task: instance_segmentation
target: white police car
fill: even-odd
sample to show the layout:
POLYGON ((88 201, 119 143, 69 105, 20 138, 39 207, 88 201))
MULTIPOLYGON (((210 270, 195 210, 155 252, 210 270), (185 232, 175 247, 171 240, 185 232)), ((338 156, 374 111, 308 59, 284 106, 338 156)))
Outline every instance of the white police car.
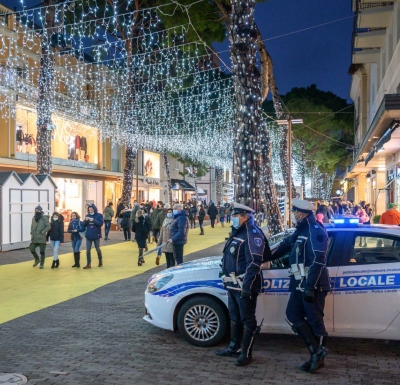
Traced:
MULTIPOLYGON (((328 266, 331 279, 332 292, 326 297, 325 322, 327 330, 331 336, 341 336, 382 339, 400 339, 400 228, 396 226, 382 225, 360 225, 352 223, 347 219, 339 219, 335 226, 328 226, 329 241, 328 254, 328 266)), ((223 338, 229 327, 229 317, 227 309, 227 292, 222 285, 220 264, 221 256, 204 258, 165 270, 152 276, 145 293, 146 321, 158 327, 170 330, 179 330, 185 339, 197 346, 211 346, 216 344, 223 338)), ((258 321, 265 318, 261 331, 271 333, 293 333, 285 319, 285 310, 289 295, 288 260, 284 257, 268 265, 263 271, 263 294, 258 297, 257 316, 258 321)))

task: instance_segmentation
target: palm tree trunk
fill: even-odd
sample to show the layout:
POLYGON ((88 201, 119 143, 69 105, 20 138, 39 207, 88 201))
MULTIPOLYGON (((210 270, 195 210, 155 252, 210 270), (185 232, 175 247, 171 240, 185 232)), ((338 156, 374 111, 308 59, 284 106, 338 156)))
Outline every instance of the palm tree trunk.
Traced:
POLYGON ((221 168, 217 168, 215 169, 216 175, 216 201, 217 203, 221 203, 223 198, 223 169, 221 168))
MULTIPOLYGON (((123 175, 123 180, 122 203, 125 205, 129 205, 131 202, 133 182, 133 176, 135 172, 135 163, 137 155, 137 151, 127 146, 125 154, 125 163, 123 175)), ((135 198, 138 199, 138 197, 135 198)))
POLYGON ((170 167, 168 159, 167 153, 163 153, 164 161, 164 165, 167 177, 168 191, 169 203, 171 206, 172 208, 172 200, 173 202, 172 195, 172 184, 170 174, 170 167))

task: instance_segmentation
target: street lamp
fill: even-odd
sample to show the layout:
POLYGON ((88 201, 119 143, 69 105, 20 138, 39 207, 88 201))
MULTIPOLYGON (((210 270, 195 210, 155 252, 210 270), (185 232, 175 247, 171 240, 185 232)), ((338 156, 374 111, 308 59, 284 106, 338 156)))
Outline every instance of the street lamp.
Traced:
MULTIPOLYGON (((290 115, 287 119, 282 120, 278 120, 275 122, 279 125, 287 125, 288 127, 288 158, 289 170, 288 174, 289 182, 289 189, 288 193, 289 197, 288 200, 289 206, 289 210, 291 210, 292 206, 292 124, 303 124, 303 119, 292 119, 290 115)), ((289 228, 293 227, 292 226, 292 220, 290 214, 289 217, 289 228)))

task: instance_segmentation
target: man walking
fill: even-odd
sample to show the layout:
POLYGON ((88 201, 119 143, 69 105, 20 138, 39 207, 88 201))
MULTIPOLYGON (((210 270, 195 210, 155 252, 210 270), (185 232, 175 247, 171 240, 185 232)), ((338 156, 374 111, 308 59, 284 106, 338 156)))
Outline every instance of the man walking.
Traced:
POLYGON ((32 267, 36 267, 39 263, 39 257, 36 252, 36 248, 39 247, 40 253, 40 269, 44 268, 45 255, 46 243, 46 236, 51 227, 49 221, 48 217, 44 215, 41 205, 35 208, 35 214, 33 218, 32 218, 30 235, 31 233, 31 241, 29 249, 33 256, 35 261, 32 267))
POLYGON ((324 228, 316 221, 312 211, 316 208, 309 202, 304 200, 292 199, 292 218, 297 230, 290 236, 284 239, 273 253, 269 260, 276 260, 289 252, 290 278, 290 283, 289 287, 290 295, 286 310, 287 319, 292 325, 293 331, 301 337, 310 353, 310 359, 298 369, 312 373, 319 369, 324 363, 324 359, 327 354, 326 344, 328 335, 324 323, 324 316, 325 298, 330 289, 330 281, 329 274, 326 264, 326 257, 328 238, 324 228))
POLYGON ((268 242, 261 229, 256 226, 253 218, 254 210, 242 204, 234 203, 232 215, 232 234, 226 243, 223 251, 222 270, 224 275, 222 279, 228 291, 228 305, 231 322, 231 337, 229 346, 216 352, 216 356, 227 357, 238 357, 235 366, 244 366, 249 364, 252 359, 252 348, 257 331, 256 310, 257 298, 262 286, 261 265, 265 257, 269 258, 271 254, 268 242))
POLYGON ((96 249, 98 257, 99 262, 98 267, 103 267, 103 262, 102 253, 100 247, 100 239, 102 238, 101 229, 104 223, 103 215, 98 212, 97 207, 93 204, 88 205, 88 212, 83 223, 86 229, 85 238, 86 236, 86 246, 87 264, 83 269, 87 269, 91 268, 91 249, 93 242, 96 249))
POLYGON ((160 225, 159 221, 157 221, 158 216, 162 211, 163 213, 163 205, 164 205, 162 201, 158 201, 157 203, 157 207, 153 210, 153 212, 151 216, 151 226, 152 224, 154 242, 157 243, 158 241, 159 236, 162 223, 160 225))
POLYGON ((381 224, 400 225, 400 213, 397 209, 398 205, 394 203, 390 203, 388 206, 388 210, 383 213, 380 218, 379 223, 381 224))
POLYGON ((171 239, 167 242, 172 243, 174 252, 174 257, 177 265, 182 264, 183 262, 183 252, 184 246, 187 242, 187 238, 189 227, 189 221, 188 217, 189 215, 187 211, 183 209, 183 204, 175 204, 173 207, 174 220, 172 222, 170 226, 170 233, 171 239))

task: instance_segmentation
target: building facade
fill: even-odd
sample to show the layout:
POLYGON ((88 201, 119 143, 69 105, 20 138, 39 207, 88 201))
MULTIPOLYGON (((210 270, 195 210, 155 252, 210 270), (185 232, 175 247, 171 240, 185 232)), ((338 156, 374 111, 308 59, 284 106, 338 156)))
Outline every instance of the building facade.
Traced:
POLYGON ((354 156, 352 164, 349 168, 346 177, 354 187, 354 198, 356 202, 364 200, 373 206, 375 214, 380 214, 386 210, 388 203, 393 202, 400 204, 400 64, 400 1, 385 2, 370 0, 352 0, 353 10, 355 14, 352 44, 352 64, 349 71, 352 76, 350 95, 355 104, 355 136, 353 152, 354 156))

